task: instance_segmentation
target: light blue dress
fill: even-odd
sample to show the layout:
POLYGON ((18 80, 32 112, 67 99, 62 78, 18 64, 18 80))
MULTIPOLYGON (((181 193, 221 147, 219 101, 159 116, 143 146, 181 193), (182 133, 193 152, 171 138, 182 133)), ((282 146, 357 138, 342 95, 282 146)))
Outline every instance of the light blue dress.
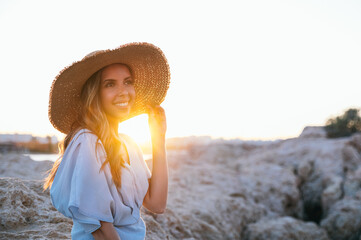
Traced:
POLYGON ((108 163, 100 172, 100 168, 106 157, 105 151, 99 139, 88 130, 82 128, 74 137, 67 148, 65 152, 54 179, 50 192, 52 203, 56 209, 67 217, 72 218, 73 224, 71 233, 72 239, 78 240, 83 240, 94 239, 91 233, 100 227, 100 221, 111 222, 122 240, 127 239, 137 240, 145 238, 146 228, 145 224, 140 215, 140 209, 149 186, 148 180, 152 175, 144 160, 140 148, 127 136, 123 134, 120 135, 128 151, 130 164, 126 163, 126 167, 122 169, 122 175, 121 179, 122 183, 120 191, 114 184, 108 163))

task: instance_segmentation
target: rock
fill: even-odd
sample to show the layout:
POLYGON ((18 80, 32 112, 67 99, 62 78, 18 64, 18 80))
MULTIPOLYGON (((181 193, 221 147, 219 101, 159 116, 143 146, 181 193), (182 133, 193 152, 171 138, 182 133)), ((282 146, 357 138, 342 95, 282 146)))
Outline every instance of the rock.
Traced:
POLYGON ((352 146, 353 145, 346 144, 342 150, 343 158, 344 162, 344 166, 343 168, 345 172, 354 170, 355 169, 359 166, 361 165, 361 156, 357 150, 357 149, 352 146))
POLYGON ((337 202, 329 211, 328 215, 323 219, 321 223, 321 227, 325 229, 332 240, 340 240, 359 239, 361 235, 361 200, 354 199, 350 198, 346 198, 337 202))
POLYGON ((352 135, 349 141, 349 145, 353 146, 360 154, 361 152, 361 133, 356 133, 352 135))
POLYGON ((300 187, 303 203, 303 219, 307 221, 312 221, 318 223, 322 217, 323 213, 322 203, 321 198, 323 190, 322 174, 314 169, 313 168, 311 174, 300 187))
MULTIPOLYGON (((161 215, 151 214, 156 222, 160 225, 170 239, 239 239, 242 230, 248 223, 256 221, 267 214, 266 207, 251 200, 246 199, 239 190, 238 186, 240 185, 237 171, 224 162, 230 155, 221 156, 212 154, 217 151, 218 146, 210 145, 213 150, 208 152, 206 148, 202 151, 197 153, 197 159, 192 158, 187 154, 169 155, 169 165, 173 166, 175 162, 180 163, 176 169, 170 168, 170 178, 167 212, 161 215)), ((218 147, 224 150, 225 146, 221 145, 218 147)))
MULTIPOLYGON (((328 239, 326 231, 331 239, 359 239, 361 197, 361 165, 360 161, 361 135, 355 135, 349 138, 330 139, 307 133, 308 129, 302 137, 270 142, 255 142, 218 140, 203 144, 190 145, 182 149, 168 150, 169 170, 169 189, 167 209, 164 214, 158 215, 142 209, 142 214, 147 226, 147 239, 315 239, 328 239), (321 222, 321 229, 315 223, 321 222)), ((49 191, 42 192, 41 182, 27 179, 42 179, 41 173, 51 168, 52 162, 35 162, 23 155, 0 155, 0 176, 13 176, 23 178, 0 178, 0 239, 70 239, 71 220, 64 217, 51 206, 49 191)))
POLYGON ((308 126, 306 127, 305 127, 299 137, 302 138, 326 138, 327 136, 327 134, 324 127, 322 126, 308 126))
POLYGON ((315 162, 306 160, 307 161, 301 161, 299 164, 297 171, 297 173, 301 183, 305 182, 310 176, 312 174, 314 167, 314 163, 315 162))
POLYGON ((345 196, 352 197, 356 196, 358 192, 361 192, 361 166, 354 171, 348 171, 346 177, 346 178, 343 184, 343 191, 345 196))
POLYGON ((324 189, 321 196, 323 215, 326 215, 331 206, 341 199, 343 194, 342 186, 343 178, 339 176, 335 175, 330 175, 332 176, 324 177, 323 181, 324 189))
POLYGON ((50 202, 49 191, 42 192, 42 185, 41 181, 28 180, 28 181, 15 178, 0 178, 0 235, 5 239, 70 239, 70 233, 72 224, 71 220, 66 218, 55 209, 50 202))
POLYGON ((325 230, 319 227, 315 223, 309 222, 305 222, 289 217, 282 217, 274 219, 263 219, 255 223, 248 225, 246 229, 242 238, 244 240, 286 240, 292 239, 293 240, 327 240, 329 239, 325 230))
POLYGON ((237 158, 243 154, 246 150, 242 147, 245 144, 239 143, 240 144, 222 143, 223 142, 216 144, 214 143, 202 146, 197 145, 190 147, 188 151, 190 156, 193 159, 197 159, 197 161, 202 161, 206 160, 210 163, 220 164, 224 164, 232 160, 237 158))
POLYGON ((53 162, 49 161, 33 161, 29 156, 25 156, 21 154, 4 154, 0 156, 0 177, 13 177, 31 180, 41 180, 47 175, 46 172, 53 167, 53 162))
POLYGON ((239 191, 244 193, 247 197, 247 199, 251 199, 257 203, 261 204, 271 211, 281 216, 286 215, 302 217, 302 205, 300 193, 298 187, 297 179, 293 172, 288 169, 272 163, 253 164, 243 165, 240 175, 239 191))
POLYGON ((165 239, 169 239, 170 240, 175 238, 170 237, 163 229, 159 223, 153 219, 153 217, 148 214, 145 214, 143 211, 142 217, 144 221, 146 224, 146 239, 149 240, 165 239))

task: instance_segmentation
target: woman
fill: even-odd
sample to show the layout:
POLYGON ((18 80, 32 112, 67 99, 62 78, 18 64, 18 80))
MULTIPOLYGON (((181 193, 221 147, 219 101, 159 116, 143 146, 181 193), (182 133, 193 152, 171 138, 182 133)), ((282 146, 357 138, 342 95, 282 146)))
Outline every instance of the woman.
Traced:
POLYGON ((165 147, 166 120, 164 110, 159 105, 164 99, 169 86, 170 76, 167 60, 160 49, 149 43, 130 43, 111 50, 93 52, 80 61, 75 63, 61 71, 52 84, 49 103, 49 119, 55 128, 66 134, 61 150, 61 156, 55 163, 44 183, 44 189, 50 188, 51 199, 55 208, 66 216, 73 219, 72 239, 144 239, 146 230, 144 222, 140 216, 140 209, 142 205, 152 212, 162 213, 166 207, 168 184, 168 170, 165 147), (126 135, 118 133, 118 123, 143 113, 148 113, 151 133, 153 156, 152 173, 148 168, 137 145, 126 135))

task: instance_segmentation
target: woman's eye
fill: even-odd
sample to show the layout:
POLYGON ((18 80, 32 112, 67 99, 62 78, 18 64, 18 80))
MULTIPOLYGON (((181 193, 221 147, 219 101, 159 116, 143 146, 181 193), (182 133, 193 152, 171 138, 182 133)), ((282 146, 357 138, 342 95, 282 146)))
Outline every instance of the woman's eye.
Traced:
POLYGON ((134 81, 132 80, 126 80, 125 83, 125 85, 133 85, 134 83, 134 81))
POLYGON ((114 86, 114 83, 106 83, 105 87, 110 87, 114 86))

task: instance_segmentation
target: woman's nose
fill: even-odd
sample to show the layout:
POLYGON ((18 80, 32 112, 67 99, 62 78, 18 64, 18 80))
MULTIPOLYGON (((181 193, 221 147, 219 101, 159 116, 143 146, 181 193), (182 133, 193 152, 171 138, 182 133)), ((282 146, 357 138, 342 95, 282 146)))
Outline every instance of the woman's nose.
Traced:
POLYGON ((117 88, 117 92, 119 96, 125 95, 129 93, 128 92, 125 86, 120 86, 117 88))

